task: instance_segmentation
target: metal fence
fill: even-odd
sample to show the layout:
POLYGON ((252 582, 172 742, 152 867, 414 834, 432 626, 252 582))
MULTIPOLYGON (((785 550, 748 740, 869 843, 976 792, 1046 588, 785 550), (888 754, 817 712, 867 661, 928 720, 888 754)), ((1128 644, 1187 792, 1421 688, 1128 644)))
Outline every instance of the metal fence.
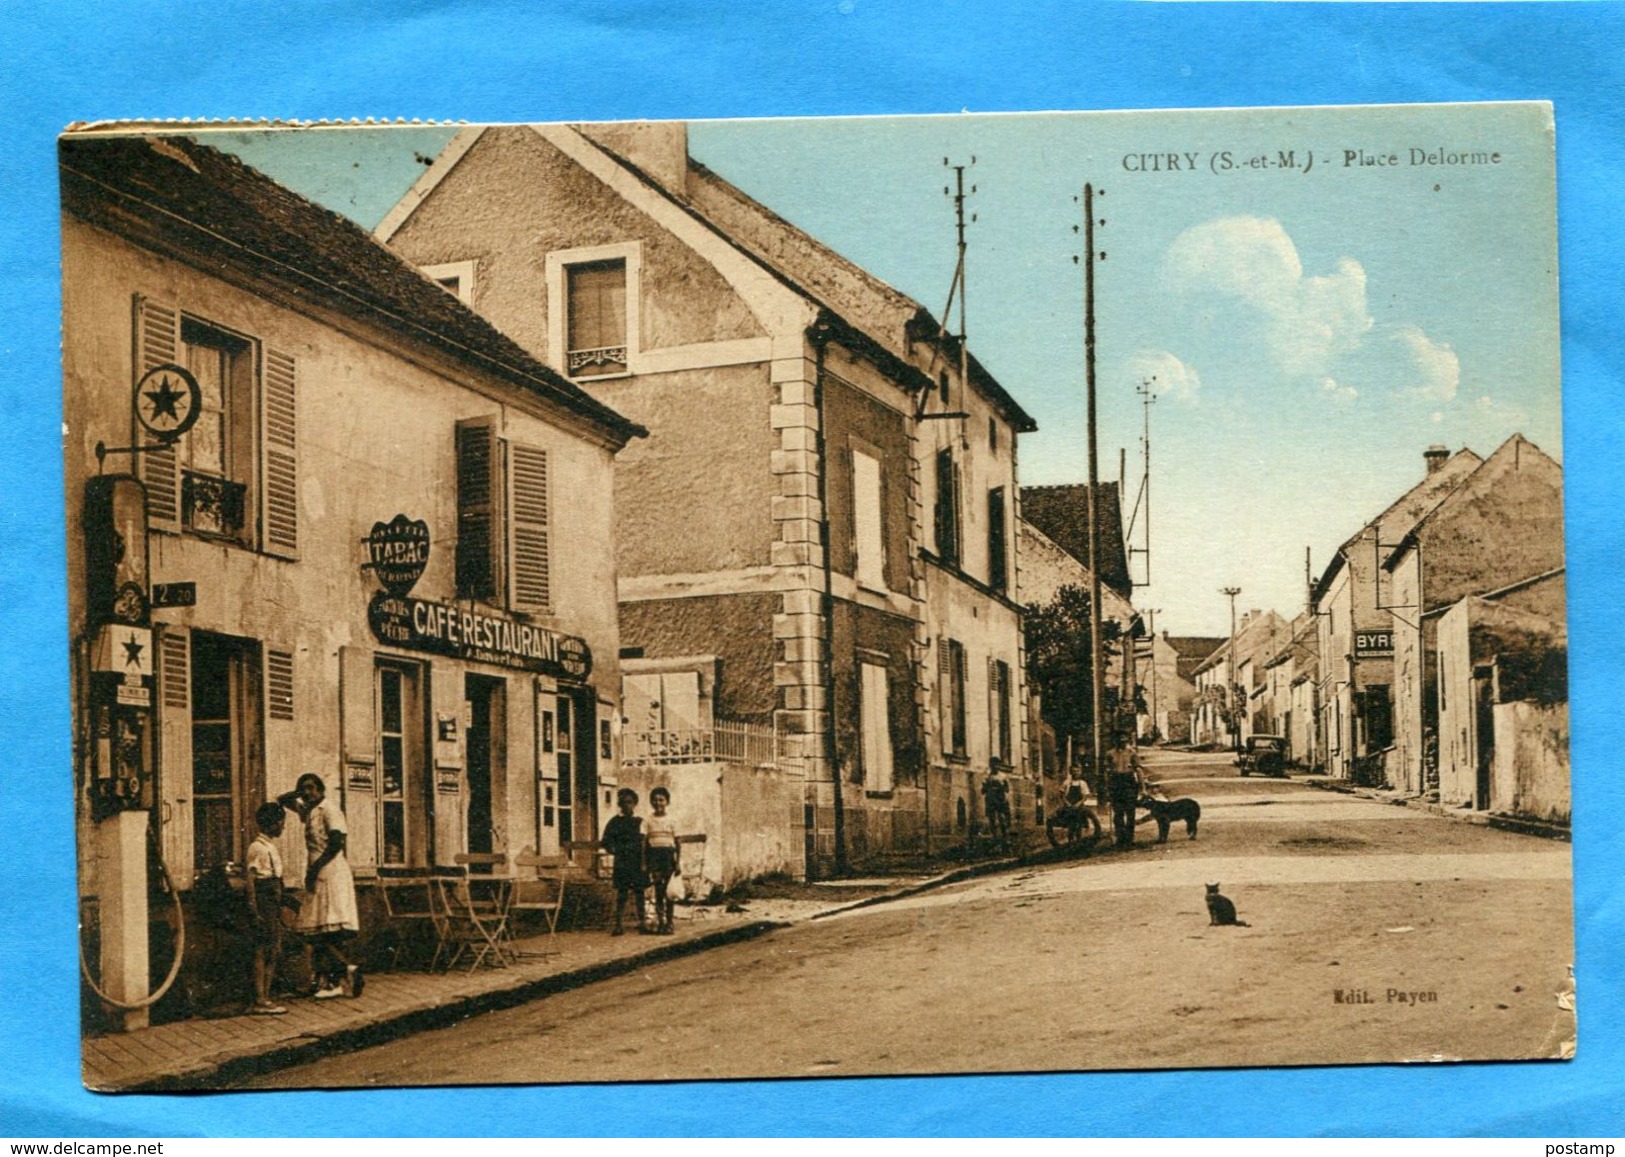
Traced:
POLYGON ((772 727, 742 722, 719 721, 707 728, 627 732, 623 737, 623 764, 637 766, 707 763, 728 763, 758 766, 784 766, 800 762, 805 753, 806 736, 777 733, 772 727))

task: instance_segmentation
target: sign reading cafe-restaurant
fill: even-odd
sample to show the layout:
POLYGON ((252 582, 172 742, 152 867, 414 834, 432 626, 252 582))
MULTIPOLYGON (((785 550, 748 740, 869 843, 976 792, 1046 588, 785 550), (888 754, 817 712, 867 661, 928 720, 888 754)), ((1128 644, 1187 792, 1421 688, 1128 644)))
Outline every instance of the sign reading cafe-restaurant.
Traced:
POLYGON ((515 620, 494 611, 411 597, 408 592, 426 568, 430 548, 427 524, 398 515, 389 524, 377 523, 366 540, 369 569, 375 570, 386 589, 375 594, 369 602, 368 619, 374 637, 386 644, 521 669, 572 680, 584 680, 592 669, 591 653, 586 640, 515 620))

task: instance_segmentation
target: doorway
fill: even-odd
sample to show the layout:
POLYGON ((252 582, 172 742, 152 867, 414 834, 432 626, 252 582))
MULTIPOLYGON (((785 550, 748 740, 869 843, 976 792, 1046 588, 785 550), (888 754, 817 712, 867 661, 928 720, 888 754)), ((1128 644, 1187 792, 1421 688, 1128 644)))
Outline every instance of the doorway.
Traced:
POLYGON ((263 744, 261 740, 259 644, 250 640, 198 631, 192 633, 190 678, 192 787, 191 798, 195 870, 204 871, 230 861, 240 862, 254 833, 253 813, 256 802, 264 798, 263 744))
POLYGON ((560 691, 557 700, 557 733, 558 817, 560 847, 567 849, 573 843, 589 843, 596 840, 598 828, 597 790, 596 693, 589 688, 575 691, 560 691))
POLYGON ((502 815, 496 805, 505 784, 505 682, 500 678, 470 674, 465 676, 466 748, 466 764, 468 788, 467 813, 467 852, 475 854, 487 854, 503 850, 502 815))

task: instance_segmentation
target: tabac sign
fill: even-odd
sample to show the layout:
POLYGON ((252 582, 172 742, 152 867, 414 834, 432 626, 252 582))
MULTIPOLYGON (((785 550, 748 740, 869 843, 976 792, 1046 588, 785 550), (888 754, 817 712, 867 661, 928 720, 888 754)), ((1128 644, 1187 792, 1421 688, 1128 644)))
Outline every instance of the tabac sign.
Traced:
POLYGON ((403 514, 398 514, 388 523, 377 522, 363 542, 367 553, 365 568, 372 570, 389 593, 404 597, 425 571, 429 557, 430 539, 428 524, 422 520, 410 520, 403 514))
POLYGON ((385 592, 376 593, 369 605, 369 625, 376 639, 386 644, 521 669, 572 680, 584 680, 591 671, 591 652, 583 639, 474 609, 385 592))

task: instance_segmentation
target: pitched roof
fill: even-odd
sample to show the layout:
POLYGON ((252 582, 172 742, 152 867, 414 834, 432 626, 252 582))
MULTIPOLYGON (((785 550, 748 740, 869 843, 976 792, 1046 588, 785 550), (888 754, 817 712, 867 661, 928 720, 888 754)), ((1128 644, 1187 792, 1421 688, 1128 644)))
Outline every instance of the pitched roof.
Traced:
POLYGON ((1379 543, 1396 543, 1482 464, 1483 459, 1470 449, 1465 447, 1426 475, 1374 518, 1366 523, 1334 552, 1320 578, 1315 581, 1312 596, 1317 605, 1343 566, 1348 552, 1367 534, 1374 531, 1379 543))
MULTIPOLYGON (((1271 610, 1253 614, 1235 635, 1235 650, 1239 664, 1262 655, 1270 658, 1277 653, 1281 644, 1290 637, 1291 627, 1278 613, 1271 610)), ((1205 671, 1225 661, 1230 651, 1230 640, 1226 639, 1196 668, 1197 672, 1205 671)))
MULTIPOLYGON (((1089 486, 1084 484, 1021 487, 1021 517, 1040 531, 1068 554, 1087 567, 1088 559, 1089 486)), ((1132 597, 1133 586, 1123 532, 1118 485, 1112 481, 1099 484, 1095 508, 1099 534, 1099 569, 1101 582, 1125 599, 1132 597)))
POLYGON ((170 251, 209 273, 230 265, 280 285, 299 297, 359 318, 477 368, 584 418, 621 443, 647 432, 534 358, 505 335, 352 222, 297 195, 236 158, 181 135, 66 135, 58 142, 63 209, 88 223, 170 251))
MULTIPOLYGON (((907 359, 911 343, 939 341, 943 328, 924 305, 893 287, 769 209, 697 160, 689 158, 685 188, 674 190, 591 133, 591 126, 579 126, 592 144, 652 188, 699 217, 715 231, 804 297, 833 314, 847 327, 865 335, 896 358, 907 359)), ((1020 433, 1038 429, 1035 421, 973 355, 965 357, 972 382, 1020 433)), ((941 345, 944 358, 958 361, 958 341, 948 338, 941 345)))
MULTIPOLYGON (((1423 532, 1466 504, 1473 502, 1480 496, 1492 492, 1506 472, 1518 468, 1523 455, 1530 454, 1543 464, 1561 470, 1557 463, 1520 433, 1514 433, 1473 471, 1414 522, 1385 558, 1383 566, 1391 571, 1402 557, 1414 546, 1423 532)), ((1502 545, 1506 551, 1517 552, 1531 545, 1510 535, 1502 545)))
POLYGON ((1171 636, 1164 635, 1164 641, 1170 645, 1176 654, 1176 672, 1182 678, 1189 679, 1207 658, 1228 641, 1226 637, 1205 637, 1171 636))

